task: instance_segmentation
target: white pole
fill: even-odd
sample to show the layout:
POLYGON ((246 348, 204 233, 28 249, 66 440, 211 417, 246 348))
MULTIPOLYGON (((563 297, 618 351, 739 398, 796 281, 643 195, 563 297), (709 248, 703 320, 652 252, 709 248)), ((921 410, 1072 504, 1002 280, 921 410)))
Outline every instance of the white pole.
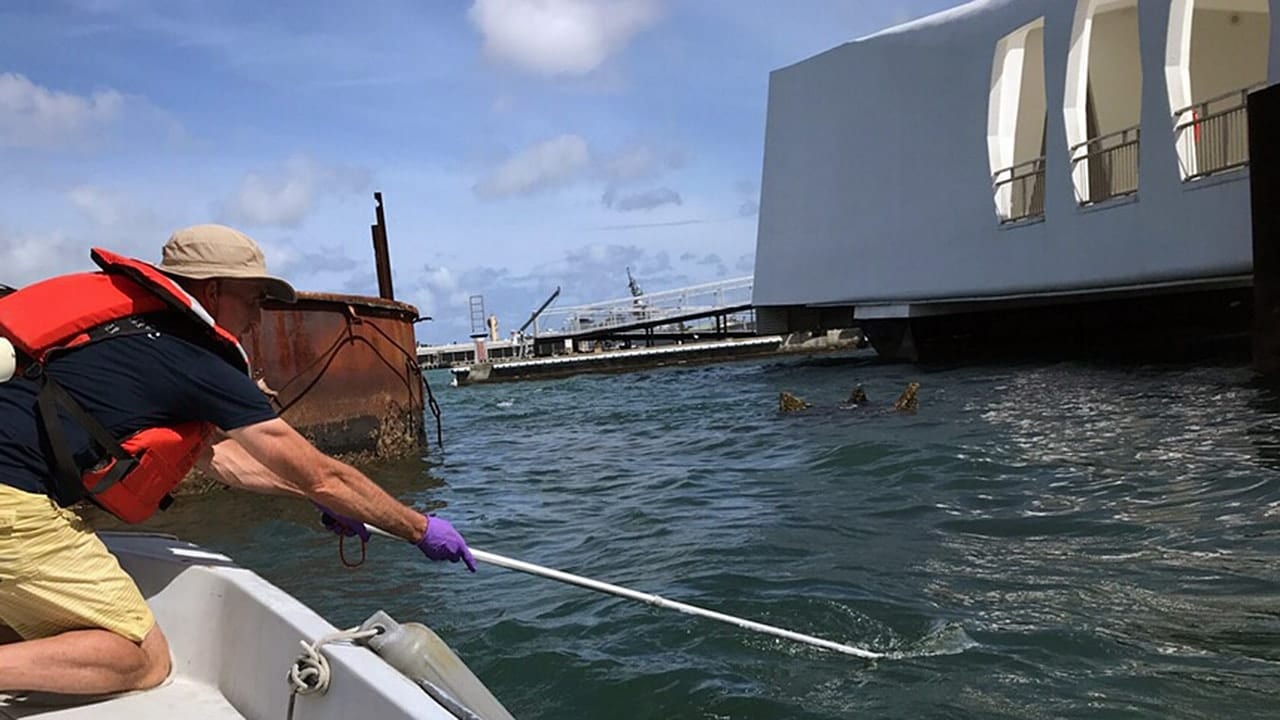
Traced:
MULTIPOLYGON (((883 654, 718 612, 585 577, 472 548, 472 554, 477 561, 562 582, 644 603, 652 606, 676 611, 734 625, 738 627, 866 659, 885 658, 883 654)), ((400 539, 373 526, 368 526, 371 532, 391 538, 400 539)))

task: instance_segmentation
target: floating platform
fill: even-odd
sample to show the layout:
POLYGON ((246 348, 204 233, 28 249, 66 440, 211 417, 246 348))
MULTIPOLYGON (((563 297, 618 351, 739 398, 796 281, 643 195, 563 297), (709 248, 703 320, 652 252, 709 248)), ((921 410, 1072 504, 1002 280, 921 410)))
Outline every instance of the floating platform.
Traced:
POLYGON ((807 333, 788 335, 771 335, 742 339, 697 342, 631 349, 579 353, 548 357, 509 360, 461 365, 450 368, 453 386, 461 386, 483 383, 559 378, 578 374, 625 372, 672 365, 710 363, 788 353, 815 352, 849 349, 865 346, 865 340, 859 331, 844 330, 831 332, 814 337, 807 333))
POLYGON ((649 348, 592 352, 532 359, 478 363, 450 368, 454 385, 460 386, 478 383, 557 378, 583 373, 620 372, 677 364, 717 361, 738 357, 765 355, 777 352, 783 341, 783 336, 775 335, 744 340, 692 343, 649 348))

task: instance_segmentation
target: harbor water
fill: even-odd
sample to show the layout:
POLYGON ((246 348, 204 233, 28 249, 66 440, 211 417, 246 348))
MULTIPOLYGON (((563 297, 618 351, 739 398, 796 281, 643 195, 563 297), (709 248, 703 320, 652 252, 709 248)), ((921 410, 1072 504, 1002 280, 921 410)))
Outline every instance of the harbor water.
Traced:
POLYGON ((437 509, 480 548, 894 656, 869 662, 489 566, 472 576, 458 566, 429 563, 410 545, 374 539, 359 570, 342 568, 334 541, 305 503, 225 492, 184 499, 151 525, 230 554, 343 627, 356 624, 378 609, 435 627, 518 718, 1240 718, 1272 715, 1280 688, 1280 400, 1242 364, 1174 365, 1014 364, 955 369, 882 364, 861 356, 792 358, 469 388, 447 388, 444 373, 432 375, 444 416, 445 446, 416 461, 367 468, 379 482, 404 500, 437 509), (892 400, 909 381, 920 382, 918 413, 895 413, 892 400), (786 389, 814 405, 803 413, 779 414, 777 395, 786 389), (860 383, 872 402, 856 409, 841 404, 860 383))

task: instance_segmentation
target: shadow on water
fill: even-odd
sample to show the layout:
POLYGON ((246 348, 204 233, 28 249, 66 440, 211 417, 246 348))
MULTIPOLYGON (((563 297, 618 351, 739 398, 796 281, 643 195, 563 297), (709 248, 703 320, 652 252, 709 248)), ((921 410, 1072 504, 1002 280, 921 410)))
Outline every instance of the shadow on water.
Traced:
POLYGON ((1274 470, 1280 470, 1280 378, 1269 378, 1256 373, 1245 386, 1251 391, 1248 402, 1257 415, 1256 420, 1248 425, 1245 431, 1257 450, 1260 461, 1274 470))
POLYGON ((872 351, 845 351, 829 353, 798 355, 791 357, 781 356, 761 363, 761 369, 767 372, 794 370, 801 370, 807 368, 841 368, 871 366, 893 363, 883 360, 872 351))

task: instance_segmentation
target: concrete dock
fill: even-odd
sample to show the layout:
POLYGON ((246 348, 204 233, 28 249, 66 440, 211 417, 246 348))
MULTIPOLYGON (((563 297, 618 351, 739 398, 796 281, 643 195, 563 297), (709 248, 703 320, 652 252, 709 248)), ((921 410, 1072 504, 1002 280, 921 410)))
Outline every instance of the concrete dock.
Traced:
POLYGON ((585 373, 625 372, 674 365, 710 363, 780 354, 818 352, 857 348, 866 344, 860 332, 854 330, 821 334, 815 337, 807 333, 788 335, 772 335, 730 340, 692 342, 651 347, 566 354, 548 357, 502 360, 458 365, 450 368, 453 385, 460 386, 483 383, 559 378, 585 373))

